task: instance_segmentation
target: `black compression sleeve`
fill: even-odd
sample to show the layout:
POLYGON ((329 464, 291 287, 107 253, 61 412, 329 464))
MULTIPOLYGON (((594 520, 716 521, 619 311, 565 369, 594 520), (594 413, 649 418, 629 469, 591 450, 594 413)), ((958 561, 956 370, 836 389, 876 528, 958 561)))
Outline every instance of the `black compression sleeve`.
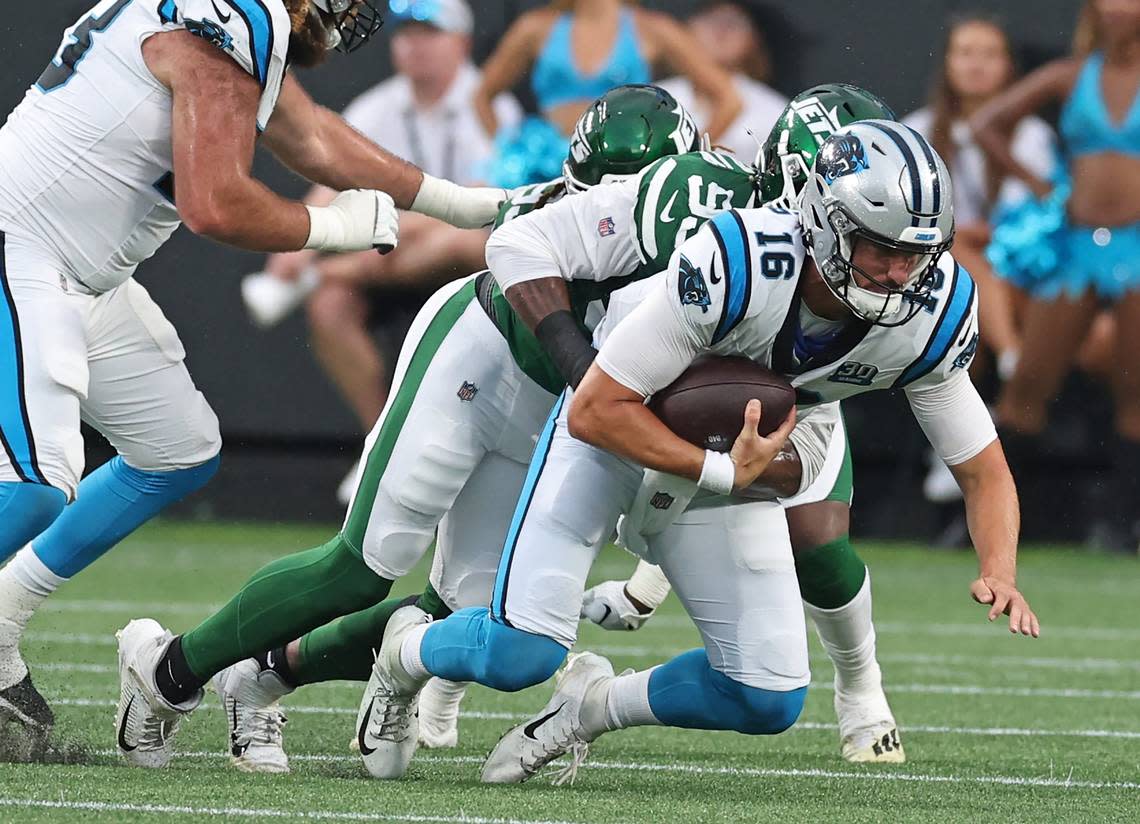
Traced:
POLYGON ((598 353, 593 347, 570 310, 559 310, 548 315, 541 320, 535 330, 535 336, 548 354, 561 375, 572 388, 576 388, 598 353))

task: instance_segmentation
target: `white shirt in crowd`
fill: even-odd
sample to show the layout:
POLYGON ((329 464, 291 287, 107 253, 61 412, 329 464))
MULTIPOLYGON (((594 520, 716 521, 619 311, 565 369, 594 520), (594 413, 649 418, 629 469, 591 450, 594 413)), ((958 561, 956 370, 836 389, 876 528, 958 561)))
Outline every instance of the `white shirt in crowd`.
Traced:
MULTIPOLYGON (((743 73, 737 73, 733 75, 734 86, 742 101, 742 111, 724 133, 716 140, 716 144, 731 150, 742 162, 749 163, 755 158, 758 148, 757 139, 762 142, 788 103, 788 99, 770 87, 743 73), (756 140, 748 134, 750 130, 756 135, 756 140)), ((668 91, 687 109, 692 113, 702 131, 706 130, 711 113, 707 108, 698 105, 690 78, 678 76, 663 80, 658 84, 668 91)))
MULTIPOLYGON (((955 220, 959 225, 986 222, 994 206, 1014 204, 1031 195, 1025 184, 1012 178, 1005 178, 994 204, 988 204, 984 152, 975 142, 968 124, 962 120, 951 125, 951 136, 957 150, 950 167, 954 190, 954 204, 955 220)), ((1034 115, 1022 119, 1014 131, 1011 144, 1011 152, 1018 161, 1036 174, 1047 179, 1052 174, 1056 160, 1054 132, 1044 121, 1034 115)), ((904 117, 902 121, 927 138, 931 137, 933 113, 929 107, 924 107, 904 117)))
MULTIPOLYGON (((480 80, 480 74, 473 64, 467 63, 461 67, 446 94, 435 106, 422 109, 415 106, 410 80, 398 74, 376 85, 353 100, 343 112, 344 119, 366 136, 389 151, 414 163, 429 174, 466 185, 480 182, 479 171, 492 152, 492 143, 479 124, 471 101, 480 80)), ((517 124, 523 117, 522 107, 510 93, 502 93, 493 100, 493 108, 501 125, 510 126, 517 124)))

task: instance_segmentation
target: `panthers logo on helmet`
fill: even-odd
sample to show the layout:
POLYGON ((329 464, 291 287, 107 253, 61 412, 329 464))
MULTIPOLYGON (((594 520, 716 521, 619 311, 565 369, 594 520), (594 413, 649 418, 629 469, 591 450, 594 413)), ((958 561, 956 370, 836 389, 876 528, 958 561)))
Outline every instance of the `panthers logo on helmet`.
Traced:
POLYGON ((682 255, 680 259, 678 287, 681 305, 695 305, 701 308, 702 313, 706 313, 711 302, 707 286, 701 271, 682 255))
POLYGON ((816 159, 816 169, 829 184, 841 176, 849 175, 870 167, 863 144, 857 136, 847 134, 837 136, 826 143, 816 159))

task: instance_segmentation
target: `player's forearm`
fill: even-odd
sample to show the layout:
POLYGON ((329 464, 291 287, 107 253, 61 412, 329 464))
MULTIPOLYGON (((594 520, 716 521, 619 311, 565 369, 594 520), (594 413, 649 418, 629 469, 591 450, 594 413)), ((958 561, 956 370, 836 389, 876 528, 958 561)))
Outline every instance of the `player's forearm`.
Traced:
POLYGON ((410 210, 424 178, 423 171, 412 163, 389 152, 362 135, 336 114, 322 107, 317 107, 320 122, 317 129, 319 148, 292 159, 291 166, 310 180, 339 191, 354 188, 377 189, 390 195, 398 208, 410 210))
POLYGON ((801 489, 803 466, 796 446, 790 441, 751 485, 734 493, 736 496, 753 500, 771 500, 791 497, 801 489))
POLYGON ((1006 464, 999 442, 995 441, 974 458, 951 468, 964 496, 970 535, 978 556, 980 573, 984 577, 992 576, 1013 583, 1016 578, 1016 554, 1020 523, 1018 499, 1015 484, 1006 464))
POLYGON ((568 414, 568 428, 573 437, 628 459, 642 466, 696 481, 700 479, 705 459, 705 451, 681 439, 665 426, 644 404, 644 399, 632 395, 619 398, 608 391, 608 385, 617 383, 595 365, 590 368, 573 398, 568 414))
POLYGON ((309 213, 303 204, 282 198, 252 178, 232 180, 227 184, 220 182, 191 193, 180 191, 180 178, 176 175, 176 197, 181 218, 188 228, 196 234, 243 249, 260 252, 296 251, 304 247, 311 231, 309 213))

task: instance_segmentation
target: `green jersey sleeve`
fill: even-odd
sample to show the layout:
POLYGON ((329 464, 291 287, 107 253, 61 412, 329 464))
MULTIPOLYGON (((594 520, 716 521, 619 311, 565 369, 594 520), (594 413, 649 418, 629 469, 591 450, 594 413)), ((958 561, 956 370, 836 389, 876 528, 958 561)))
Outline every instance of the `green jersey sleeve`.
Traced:
POLYGON ((644 266, 651 271, 660 271, 665 269, 674 250, 695 233, 704 222, 718 213, 734 208, 746 208, 755 205, 755 172, 728 154, 701 151, 663 158, 649 167, 641 174, 634 212, 634 229, 638 252, 644 266))
POLYGON ((549 181, 523 186, 511 191, 510 196, 501 204, 493 225, 493 230, 515 218, 529 213, 543 206, 560 199, 566 192, 566 188, 562 178, 549 181))

